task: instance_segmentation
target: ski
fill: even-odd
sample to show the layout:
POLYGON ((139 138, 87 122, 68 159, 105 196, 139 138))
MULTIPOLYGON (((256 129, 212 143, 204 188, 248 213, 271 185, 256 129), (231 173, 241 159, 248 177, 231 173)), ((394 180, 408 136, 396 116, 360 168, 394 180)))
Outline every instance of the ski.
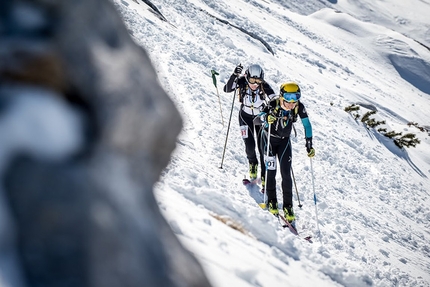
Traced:
MULTIPOLYGON (((261 183, 261 179, 259 178, 251 180, 246 178, 245 177, 242 181, 243 185, 248 186, 257 186, 261 183)), ((261 192, 259 193, 264 194, 264 188, 262 188, 258 190, 261 192)))
POLYGON ((245 185, 245 186, 249 184, 255 185, 258 184, 258 179, 251 180, 246 178, 245 177, 242 181, 243 185, 245 185))
POLYGON ((291 232, 292 233, 295 235, 299 235, 297 230, 294 225, 287 220, 286 219, 283 215, 279 214, 279 218, 281 219, 282 223, 282 227, 284 228, 288 228, 291 232))
POLYGON ((314 243, 312 241, 312 236, 301 237, 298 232, 297 229, 294 224, 289 222, 283 215, 279 214, 278 216, 278 220, 280 219, 281 226, 285 229, 287 229, 288 228, 291 233, 299 237, 304 239, 310 243, 314 243))
MULTIPOLYGON (((265 204, 263 201, 262 194, 260 189, 258 185, 258 179, 252 180, 245 178, 242 181, 243 185, 247 188, 250 194, 250 195, 263 210, 267 210, 266 202, 265 204)), ((280 214, 277 216, 279 224, 285 229, 288 229, 291 233, 299 237, 304 239, 309 242, 312 243, 312 236, 301 237, 298 232, 294 225, 289 222, 286 219, 283 215, 280 214)))

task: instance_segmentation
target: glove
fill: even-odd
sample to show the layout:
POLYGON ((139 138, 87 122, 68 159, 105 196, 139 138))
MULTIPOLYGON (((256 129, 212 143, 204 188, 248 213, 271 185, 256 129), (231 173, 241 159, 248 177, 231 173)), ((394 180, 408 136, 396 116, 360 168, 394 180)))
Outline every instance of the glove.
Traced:
POLYGON ((269 124, 266 119, 267 119, 267 113, 263 112, 261 112, 256 116, 260 118, 261 126, 262 124, 263 128, 267 129, 269 126, 269 124))
POLYGON ((312 138, 306 138, 306 149, 308 154, 306 155, 311 158, 315 156, 315 151, 313 147, 312 146, 312 138))
POLYGON ((276 118, 276 117, 270 114, 269 114, 267 118, 267 122, 270 124, 273 124, 275 122, 276 118))
POLYGON ((237 66, 236 67, 233 74, 237 77, 240 75, 243 69, 243 66, 240 64, 237 66))

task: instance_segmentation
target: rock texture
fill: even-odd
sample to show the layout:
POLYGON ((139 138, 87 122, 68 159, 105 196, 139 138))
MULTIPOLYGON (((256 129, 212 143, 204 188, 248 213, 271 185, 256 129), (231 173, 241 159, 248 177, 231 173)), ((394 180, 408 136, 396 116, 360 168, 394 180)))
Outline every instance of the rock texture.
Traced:
POLYGON ((153 192, 153 186, 169 160, 182 125, 182 121, 178 112, 158 81, 156 74, 145 51, 133 42, 111 2, 99 0, 29 1, 5 0, 0 2, 0 138, 0 286, 95 286, 99 287, 122 286, 210 286, 202 268, 191 254, 183 248, 160 213, 153 192))

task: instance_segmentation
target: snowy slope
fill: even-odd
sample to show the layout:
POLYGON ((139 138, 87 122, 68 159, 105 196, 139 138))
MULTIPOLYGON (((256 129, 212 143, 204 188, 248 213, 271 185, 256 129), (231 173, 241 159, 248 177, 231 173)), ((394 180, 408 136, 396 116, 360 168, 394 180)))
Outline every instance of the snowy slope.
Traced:
MULTIPOLYGON (((277 284, 296 286, 430 286, 430 173, 429 134, 406 124, 413 121, 422 126, 430 126, 430 52, 404 33, 411 30, 425 39, 421 24, 430 6, 426 1, 417 1, 416 9, 407 11, 399 4, 369 1, 330 1, 333 9, 306 4, 300 15, 288 9, 292 2, 263 0, 259 1, 152 1, 170 23, 160 20, 145 3, 128 0, 114 0, 136 42, 147 49, 159 73, 160 81, 183 115, 185 127, 178 140, 175 153, 156 187, 159 205, 178 237, 198 258, 215 286, 270 286, 277 284), (303 127, 296 125, 298 135, 293 140, 293 167, 303 208, 299 209, 295 194, 295 207, 299 232, 316 237, 318 226, 322 234, 310 244, 281 229, 275 218, 257 206, 251 194, 241 185, 241 180, 247 173, 247 162, 237 123, 238 102, 234 103, 230 130, 222 170, 220 166, 234 94, 222 93, 222 87, 238 63, 245 65, 256 63, 263 65, 268 83, 276 90, 285 81, 293 80, 301 85, 303 99, 313 125, 316 156, 313 160, 319 226, 316 222, 310 164, 305 152, 303 127), (422 142, 415 148, 401 150, 375 130, 369 129, 343 110, 355 102, 378 109, 378 118, 386 121, 386 126, 398 132, 415 134, 422 142), (217 21, 216 16, 263 38, 275 52, 273 56, 262 43, 230 25, 217 21), (216 219, 217 214, 241 225, 245 232, 241 233, 216 219), (402 31, 393 31, 392 14, 405 19, 402 31), (210 69, 218 70, 218 93, 212 82, 210 69), (339 13, 339 6, 349 13, 339 13)), ((278 189, 278 199, 282 198, 278 189)))

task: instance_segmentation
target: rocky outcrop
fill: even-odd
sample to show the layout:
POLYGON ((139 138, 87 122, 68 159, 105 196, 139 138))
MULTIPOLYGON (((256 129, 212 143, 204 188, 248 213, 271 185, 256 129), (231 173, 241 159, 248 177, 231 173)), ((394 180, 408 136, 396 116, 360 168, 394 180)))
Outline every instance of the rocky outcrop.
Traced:
POLYGON ((209 282, 195 258, 181 245, 160 213, 152 189, 169 160, 182 125, 182 121, 177 110, 158 82, 157 76, 145 51, 134 43, 110 1, 95 0, 35 1, 0 1, 0 174, 2 183, 0 189, 0 277, 6 286, 210 286, 209 282))

